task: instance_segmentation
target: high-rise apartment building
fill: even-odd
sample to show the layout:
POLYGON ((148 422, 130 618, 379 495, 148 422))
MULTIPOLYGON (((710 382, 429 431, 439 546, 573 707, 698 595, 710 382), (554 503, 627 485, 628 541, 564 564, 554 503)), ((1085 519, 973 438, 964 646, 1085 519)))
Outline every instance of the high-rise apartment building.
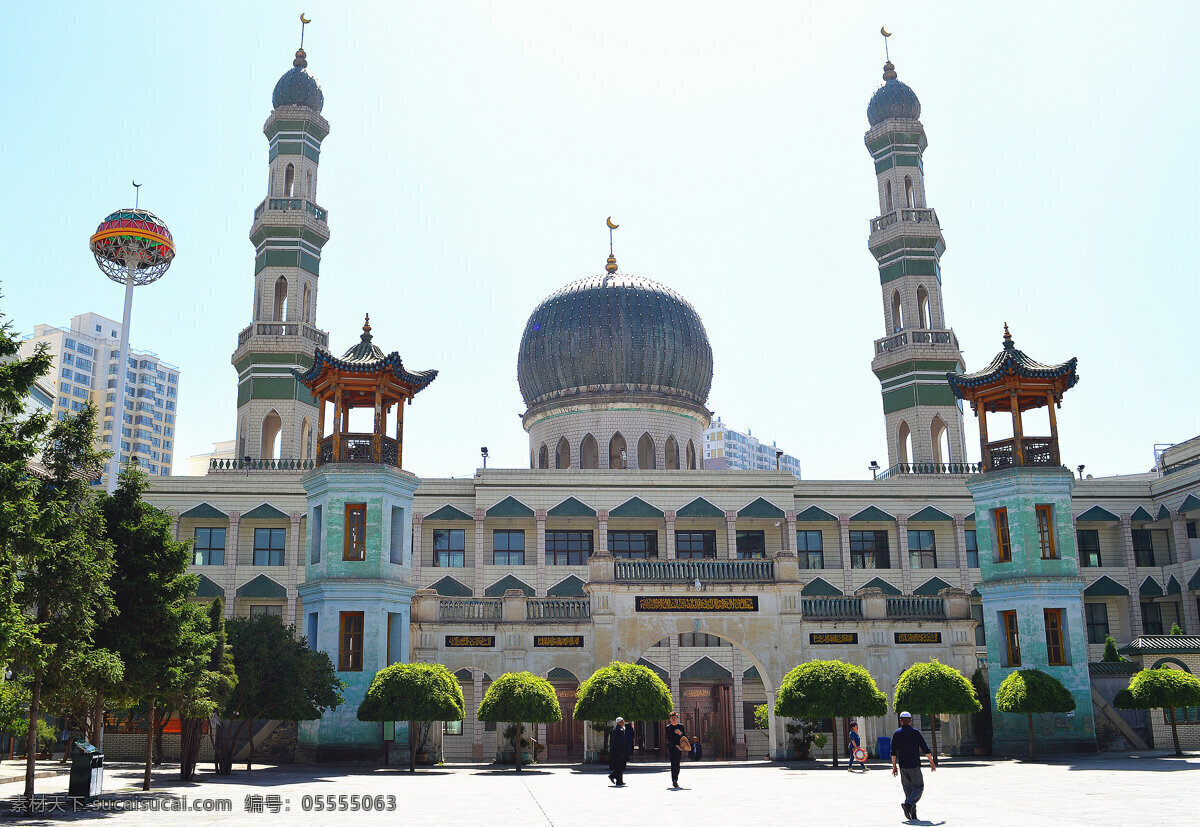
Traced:
MULTIPOLYGON (((44 324, 36 326, 33 335, 22 344, 22 355, 29 355, 38 344, 45 343, 54 361, 52 371, 43 383, 54 390, 53 414, 60 419, 83 408, 90 401, 99 410, 98 441, 103 449, 119 452, 118 459, 123 464, 132 456, 151 475, 170 476, 174 449, 180 375, 179 368, 162 360, 153 352, 131 348, 127 368, 127 380, 119 436, 114 437, 116 406, 116 382, 119 359, 120 323, 93 312, 72 317, 69 329, 44 324)), ((104 485, 108 471, 97 485, 104 485)))
POLYGON ((774 441, 767 443, 753 436, 750 429, 743 433, 730 428, 718 415, 704 432, 704 470, 783 470, 791 472, 797 479, 801 479, 801 465, 798 459, 779 450, 774 441))

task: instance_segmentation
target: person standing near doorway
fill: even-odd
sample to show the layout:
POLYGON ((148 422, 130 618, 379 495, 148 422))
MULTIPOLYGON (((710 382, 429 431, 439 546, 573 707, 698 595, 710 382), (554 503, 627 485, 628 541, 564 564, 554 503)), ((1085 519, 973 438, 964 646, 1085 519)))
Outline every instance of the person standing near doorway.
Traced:
POLYGON ((930 772, 936 771, 935 758, 925 741, 922 734, 912 726, 912 715, 906 711, 900 714, 900 727, 893 734, 891 744, 892 776, 899 774, 905 799, 901 806, 908 820, 917 820, 916 804, 923 795, 924 783, 920 766, 920 758, 922 754, 928 756, 930 772))
POLYGON ((615 786, 624 786, 623 776, 625 768, 633 748, 633 734, 632 727, 626 725, 622 716, 615 719, 615 726, 610 736, 610 769, 609 778, 615 786))
POLYGON ((672 787, 679 790, 679 778, 681 761, 684 748, 681 742, 686 741, 686 732, 679 722, 679 714, 673 710, 669 715, 669 719, 665 734, 670 762, 672 787))
POLYGON ((858 723, 853 721, 850 725, 850 731, 848 737, 848 748, 850 759, 848 763, 848 771, 853 771, 853 766, 856 760, 857 760, 861 767, 865 773, 868 769, 865 763, 865 759, 856 759, 856 754, 861 750, 861 738, 858 729, 858 723))

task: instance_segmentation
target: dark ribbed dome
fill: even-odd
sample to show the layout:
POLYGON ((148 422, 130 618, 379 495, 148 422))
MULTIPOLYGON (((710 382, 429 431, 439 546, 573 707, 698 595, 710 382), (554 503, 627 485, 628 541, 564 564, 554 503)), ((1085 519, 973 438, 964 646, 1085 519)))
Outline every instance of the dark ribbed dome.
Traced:
POLYGON ((318 113, 322 110, 324 101, 323 93, 317 81, 307 70, 305 50, 301 49, 296 52, 293 67, 280 78, 274 89, 272 99, 274 108, 291 105, 308 107, 318 113))
POLYGON ((869 103, 867 113, 869 124, 873 126, 893 118, 918 120, 921 112, 920 102, 915 93, 909 86, 898 80, 893 64, 889 61, 884 68, 885 83, 876 90, 869 103))
POLYGON ((712 380, 712 351, 702 321, 690 303, 672 290, 649 279, 620 273, 585 277, 562 288, 543 301, 530 315, 521 341, 518 360, 518 382, 528 408, 557 398, 620 393, 658 396, 705 405, 712 380))

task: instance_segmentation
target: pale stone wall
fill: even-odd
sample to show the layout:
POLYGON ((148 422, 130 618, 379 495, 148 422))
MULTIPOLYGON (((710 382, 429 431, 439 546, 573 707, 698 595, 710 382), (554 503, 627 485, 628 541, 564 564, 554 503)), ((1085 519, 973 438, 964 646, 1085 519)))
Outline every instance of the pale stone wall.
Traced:
POLYGON ((598 468, 609 469, 609 445, 614 435, 620 433, 625 439, 627 469, 640 468, 639 442, 644 434, 649 434, 654 444, 654 469, 667 469, 666 446, 669 437, 674 437, 679 447, 679 468, 686 470, 688 441, 694 446, 697 468, 703 465, 703 431, 708 424, 707 417, 700 418, 693 410, 664 405, 629 406, 589 405, 564 406, 535 419, 528 427, 533 467, 537 467, 540 447, 546 445, 549 459, 548 468, 555 469, 556 450, 560 439, 565 438, 570 446, 570 468, 580 469, 580 450, 585 437, 590 434, 597 442, 598 468))

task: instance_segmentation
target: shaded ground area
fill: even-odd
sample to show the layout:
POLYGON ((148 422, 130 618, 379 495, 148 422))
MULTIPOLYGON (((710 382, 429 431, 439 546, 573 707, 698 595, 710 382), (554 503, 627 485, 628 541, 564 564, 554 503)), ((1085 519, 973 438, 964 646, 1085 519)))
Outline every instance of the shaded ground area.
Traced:
MULTIPOLYGON (((92 810, 70 813, 66 775, 38 780, 41 805, 56 811, 19 815, 22 825, 81 821, 115 824, 340 824, 367 821, 428 825, 463 824, 579 825, 644 824, 776 824, 804 822, 832 825, 902 824, 900 784, 887 766, 876 762, 866 775, 823 764, 685 763, 680 790, 671 791, 667 765, 631 765, 624 788, 610 788, 603 767, 537 766, 519 774, 489 765, 457 765, 421 770, 414 777, 403 771, 346 767, 266 767, 220 779, 206 772, 201 783, 180 785, 173 767, 162 768, 151 793, 132 792, 140 786, 141 770, 132 764, 116 764, 106 775, 104 804, 111 808, 143 807, 143 811, 92 810)), ((926 794, 919 807, 921 825, 1194 825, 1200 807, 1200 756, 1178 759, 1164 754, 1090 756, 1039 763, 946 759, 936 774, 925 772, 926 794)), ((4 806, 23 789, 18 782, 0 785, 4 806)))

